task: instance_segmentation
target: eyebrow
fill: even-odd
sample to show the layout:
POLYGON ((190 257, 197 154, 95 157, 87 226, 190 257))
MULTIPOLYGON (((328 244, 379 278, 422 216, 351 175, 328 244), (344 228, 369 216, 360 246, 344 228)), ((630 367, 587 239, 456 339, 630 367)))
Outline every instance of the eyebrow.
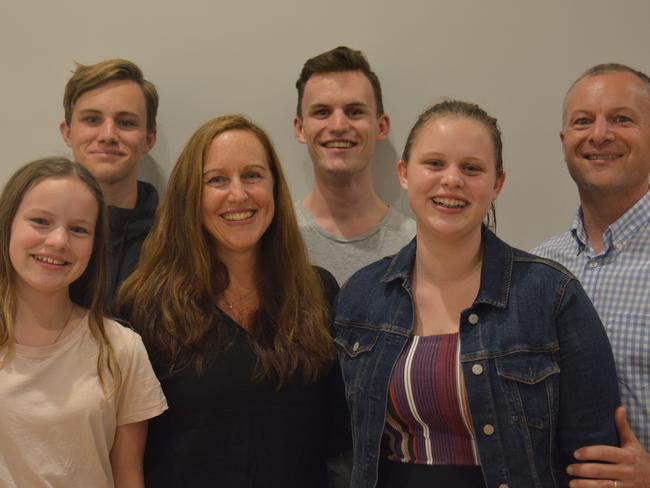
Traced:
MULTIPOLYGON (((362 107, 364 108, 369 106, 369 104, 362 101, 351 101, 353 102, 345 103, 343 106, 346 108, 362 107)), ((317 102, 312 104, 307 107, 309 110, 313 110, 323 108, 330 108, 333 104, 322 102, 317 102)))
MULTIPOLYGON (((49 217, 56 216, 56 214, 50 211, 45 208, 39 207, 33 207, 25 209, 27 213, 31 212, 43 214, 49 217)), ((90 220, 83 218, 74 218, 70 220, 74 223, 85 223, 89 225, 95 225, 96 221, 90 220)))
MULTIPOLYGON (((102 111, 92 108, 85 108, 87 109, 83 109, 79 110, 78 114, 80 115, 95 114, 101 115, 102 111)), ((140 117, 141 116, 137 113, 128 111, 120 111, 115 115, 120 116, 130 116, 135 117, 139 119, 140 117)))
MULTIPOLYGON (((243 170, 254 169, 258 169, 266 172, 270 172, 270 166, 268 169, 264 164, 260 163, 252 163, 246 165, 242 168, 243 170)), ((214 169, 210 169, 203 172, 203 176, 204 176, 211 173, 223 173, 225 169, 219 168, 212 168, 214 169)))

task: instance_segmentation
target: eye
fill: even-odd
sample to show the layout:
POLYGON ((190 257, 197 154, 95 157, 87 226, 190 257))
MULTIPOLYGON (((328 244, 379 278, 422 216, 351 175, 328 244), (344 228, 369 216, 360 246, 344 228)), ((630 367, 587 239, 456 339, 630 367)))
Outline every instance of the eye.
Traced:
POLYGON ((324 108, 318 108, 320 109, 316 109, 311 112, 311 116, 320 119, 325 118, 329 116, 330 112, 328 109, 324 108))
POLYGON ((364 110, 358 107, 354 107, 347 110, 346 112, 349 118, 359 118, 364 116, 365 114, 364 110))
POLYGON ((220 175, 210 176, 207 180, 206 178, 205 184, 215 187, 222 187, 227 184, 228 180, 225 176, 220 175))
POLYGON ((631 118, 625 115, 617 115, 613 117, 613 122, 616 124, 628 124, 632 122, 631 118))
POLYGON ((586 117, 579 117, 574 120, 573 123, 574 126, 585 126, 590 124, 592 120, 586 117))
POLYGON ((433 169, 438 169, 443 167, 444 165, 444 163, 442 161, 433 159, 435 160, 428 160, 423 163, 433 169))
POLYGON ((463 166, 463 171, 468 174, 475 174, 483 172, 483 168, 480 165, 472 163, 470 163, 463 166))
POLYGON ((85 227, 81 226, 72 226, 69 230, 73 233, 81 236, 85 236, 90 235, 90 230, 85 227))
POLYGON ((262 179, 262 174, 258 172, 254 171, 248 171, 242 174, 242 178, 243 180, 248 182, 255 181, 262 179))
POLYGON ((48 224, 48 222, 45 218, 39 217, 34 217, 29 219, 30 221, 31 222, 37 226, 44 226, 48 224))
POLYGON ((96 125, 100 122, 100 118, 97 116, 93 115, 89 115, 82 118, 83 122, 89 125, 96 125))
POLYGON ((128 129, 133 128, 138 126, 137 122, 132 120, 127 119, 123 119, 118 121, 118 125, 121 127, 126 128, 128 129))

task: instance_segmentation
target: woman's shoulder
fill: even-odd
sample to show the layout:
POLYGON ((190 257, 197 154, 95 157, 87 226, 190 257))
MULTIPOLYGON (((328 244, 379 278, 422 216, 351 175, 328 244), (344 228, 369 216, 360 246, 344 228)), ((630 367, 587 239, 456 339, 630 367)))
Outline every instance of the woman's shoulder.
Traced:
POLYGON ((535 271, 539 273, 545 273, 551 276, 555 276, 560 279, 567 280, 576 279, 574 275, 566 268, 561 264, 553 260, 516 248, 512 248, 513 252, 513 261, 515 265, 530 267, 535 271))
POLYGON ((111 318, 104 317, 103 321, 105 334, 117 354, 122 351, 130 351, 134 348, 139 348, 142 344, 142 340, 139 334, 136 332, 128 325, 123 324, 111 318))

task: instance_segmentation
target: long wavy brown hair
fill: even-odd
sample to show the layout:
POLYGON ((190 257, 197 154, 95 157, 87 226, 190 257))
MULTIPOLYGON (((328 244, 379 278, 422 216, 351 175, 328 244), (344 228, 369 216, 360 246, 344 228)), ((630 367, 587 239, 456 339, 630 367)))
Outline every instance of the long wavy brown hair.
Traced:
POLYGON ((116 304, 118 315, 127 317, 140 333, 154 361, 169 365, 169 372, 192 363, 198 374, 202 373, 206 360, 223 351, 228 345, 222 324, 223 316, 215 304, 217 298, 229 285, 228 271, 216 254, 212 239, 203 227, 201 204, 203 181, 202 172, 211 143, 219 135, 230 130, 244 130, 252 132, 264 147, 273 177, 275 212, 271 222, 260 241, 260 305, 253 318, 249 332, 258 359, 257 378, 270 377, 280 386, 287 380, 297 374, 307 381, 314 381, 333 359, 333 347, 327 324, 328 314, 319 277, 308 261, 306 250, 296 222, 290 193, 277 155, 267 134, 247 118, 239 115, 225 115, 206 122, 190 138, 172 171, 165 196, 157 212, 155 224, 144 244, 138 267, 120 288, 116 304))
POLYGON ((117 392, 121 384, 121 374, 114 350, 105 332, 103 315, 106 284, 106 252, 108 231, 107 216, 102 192, 97 182, 84 167, 65 158, 53 157, 36 160, 27 164, 14 173, 7 183, 0 197, 0 348, 6 346, 5 354, 0 358, 0 367, 5 366, 11 358, 15 341, 14 337, 15 273, 9 254, 12 224, 18 208, 25 194, 40 182, 48 178, 76 178, 83 182, 94 197, 98 207, 98 213, 94 234, 92 254, 88 264, 82 275, 70 285, 69 293, 72 301, 89 310, 89 328, 98 346, 97 373, 106 400, 117 392), (112 387, 109 388, 104 371, 108 371, 112 379, 112 387))

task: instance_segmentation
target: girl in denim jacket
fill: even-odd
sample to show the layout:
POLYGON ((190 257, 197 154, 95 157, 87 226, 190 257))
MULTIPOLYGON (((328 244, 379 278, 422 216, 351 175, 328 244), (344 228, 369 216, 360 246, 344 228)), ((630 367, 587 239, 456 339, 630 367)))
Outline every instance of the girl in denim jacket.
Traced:
POLYGON ((513 248, 501 241, 482 223, 489 212, 488 224, 494 221, 493 205, 504 184, 501 137, 497 122, 476 105, 454 100, 436 104, 422 114, 411 131, 396 170, 417 221, 417 237, 398 253, 359 270, 342 288, 337 303, 334 328, 351 416, 354 444, 353 487, 567 487, 566 466, 572 462, 574 449, 591 444, 618 444, 612 413, 619 403, 615 366, 607 336, 595 310, 576 279, 560 265, 513 248))

